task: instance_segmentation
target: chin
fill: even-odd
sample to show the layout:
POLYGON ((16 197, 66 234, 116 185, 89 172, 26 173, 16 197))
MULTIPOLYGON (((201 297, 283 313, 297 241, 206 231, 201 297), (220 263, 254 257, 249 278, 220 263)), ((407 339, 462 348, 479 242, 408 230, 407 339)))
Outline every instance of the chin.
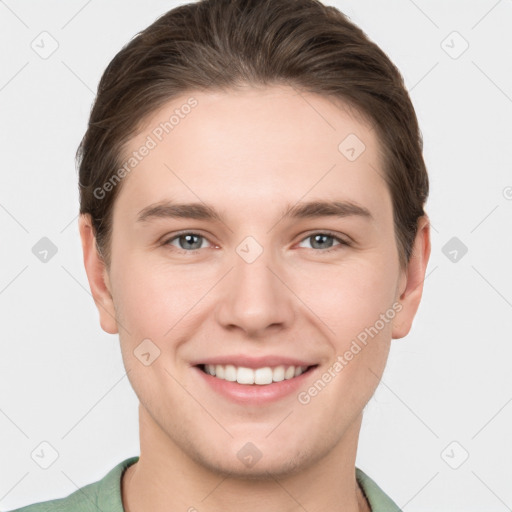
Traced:
MULTIPOLYGON (((283 478, 303 471, 321 457, 319 453, 315 458, 311 456, 312 451, 301 449, 283 449, 282 444, 280 449, 274 448, 263 448, 259 450, 256 443, 247 442, 242 444, 242 448, 238 442, 236 448, 223 450, 222 453, 205 456, 196 452, 194 458, 196 462, 210 471, 230 478, 246 480, 268 480, 274 478, 283 478), (225 455, 229 453, 233 454, 229 458, 225 455)), ((263 446, 263 440, 258 446, 263 446)))

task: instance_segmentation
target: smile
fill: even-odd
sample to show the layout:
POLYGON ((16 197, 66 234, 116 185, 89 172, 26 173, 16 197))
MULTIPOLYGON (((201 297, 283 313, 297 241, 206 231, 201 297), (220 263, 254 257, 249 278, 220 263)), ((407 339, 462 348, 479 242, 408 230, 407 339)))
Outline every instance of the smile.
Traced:
POLYGON ((289 380, 299 376, 313 367, 303 366, 285 366, 281 365, 275 367, 249 368, 241 366, 227 365, 208 365, 199 365, 199 368, 204 372, 219 379, 245 385, 267 385, 285 380, 289 380))

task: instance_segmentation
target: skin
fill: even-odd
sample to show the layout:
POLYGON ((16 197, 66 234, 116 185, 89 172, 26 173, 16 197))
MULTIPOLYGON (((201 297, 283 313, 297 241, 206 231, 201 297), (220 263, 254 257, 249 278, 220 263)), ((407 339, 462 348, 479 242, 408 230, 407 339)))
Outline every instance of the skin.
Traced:
POLYGON ((141 460, 124 472, 121 497, 128 512, 181 510, 218 511, 353 511, 369 510, 355 479, 354 467, 363 409, 377 387, 387 359, 391 340, 407 336, 420 302, 430 250, 429 218, 420 218, 413 254, 407 269, 400 269, 394 233, 391 197, 384 181, 376 132, 361 117, 326 98, 282 86, 222 92, 196 92, 174 99, 149 118, 145 127, 127 143, 126 155, 140 147, 152 130, 192 95, 199 104, 125 177, 113 211, 112 258, 108 271, 95 249, 93 228, 86 214, 79 221, 86 272, 104 331, 119 335, 123 360, 131 383, 139 399, 141 460), (264 406, 241 406, 213 392, 190 365, 199 358, 240 353, 254 355, 276 354, 313 360, 320 366, 300 390, 305 390, 344 353, 358 334, 374 324, 396 302, 402 308, 307 406, 298 402, 296 393, 264 406), (179 202, 205 202, 224 215, 224 221, 166 218, 137 223, 137 214, 148 205, 170 199, 179 202), (300 201, 349 200, 370 210, 373 220, 359 216, 282 219, 283 208, 300 201), (350 162, 337 147, 352 132, 367 146, 357 160, 350 162), (254 262, 248 263, 235 251, 245 237, 252 236, 264 250, 254 262), (146 367, 132 353, 148 337, 161 351, 152 364, 146 367), (236 454, 249 441, 261 451, 261 459, 250 468, 241 463, 236 454), (343 245, 332 237, 316 243, 312 235, 328 231, 353 245, 343 245), (190 241, 172 237, 184 229, 202 236, 190 241))

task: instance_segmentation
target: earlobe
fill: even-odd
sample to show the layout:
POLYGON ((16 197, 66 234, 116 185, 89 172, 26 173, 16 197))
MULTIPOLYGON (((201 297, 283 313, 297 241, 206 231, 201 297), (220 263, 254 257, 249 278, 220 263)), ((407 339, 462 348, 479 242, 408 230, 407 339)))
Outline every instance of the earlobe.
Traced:
POLYGON ((79 220, 79 229, 82 245, 84 265, 92 295, 100 316, 100 324, 102 329, 109 334, 114 334, 118 333, 117 323, 115 315, 115 310, 108 273, 104 262, 96 247, 96 240, 90 216, 89 214, 81 214, 79 220))
POLYGON ((405 337, 409 332, 420 303, 422 295, 425 276, 431 250, 430 237, 430 226, 428 216, 424 215, 418 219, 418 227, 411 257, 407 268, 402 275, 398 290, 399 295, 396 300, 400 302, 402 307, 400 311, 394 318, 393 323, 392 338, 397 339, 405 337))

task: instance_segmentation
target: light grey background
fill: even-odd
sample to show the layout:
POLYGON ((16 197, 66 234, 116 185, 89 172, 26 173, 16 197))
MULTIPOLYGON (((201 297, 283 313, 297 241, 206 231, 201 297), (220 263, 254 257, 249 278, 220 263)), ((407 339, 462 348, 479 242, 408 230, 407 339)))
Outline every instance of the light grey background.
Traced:
MULTIPOLYGON (((357 462, 406 512, 432 511, 501 512, 512 508, 512 378, 510 373, 512 318, 512 126, 512 1, 342 0, 325 2, 338 7, 383 48, 402 71, 420 122, 432 187, 427 207, 432 223, 432 250, 422 302, 410 336, 393 342, 388 365, 375 396, 366 407, 357 462), (451 247, 443 248, 454 236, 469 249, 463 257, 451 247)), ((83 266, 77 223, 78 199, 74 154, 85 128, 96 85, 108 62, 134 34, 180 2, 108 0, 37 1, 0 0, 0 228, 2 235, 0 275, 1 342, 0 373, 0 509, 7 510, 34 502, 66 496, 81 486, 99 479, 122 459, 139 454, 137 400, 123 369, 117 337, 102 332, 83 266), (45 236, 57 246, 57 253, 44 264, 31 252, 34 245, 45 236), (58 459, 47 469, 42 469, 31 456, 34 451, 52 454, 45 441, 58 452, 58 459), (52 37, 59 46, 51 56, 39 54, 52 48, 52 37)))

